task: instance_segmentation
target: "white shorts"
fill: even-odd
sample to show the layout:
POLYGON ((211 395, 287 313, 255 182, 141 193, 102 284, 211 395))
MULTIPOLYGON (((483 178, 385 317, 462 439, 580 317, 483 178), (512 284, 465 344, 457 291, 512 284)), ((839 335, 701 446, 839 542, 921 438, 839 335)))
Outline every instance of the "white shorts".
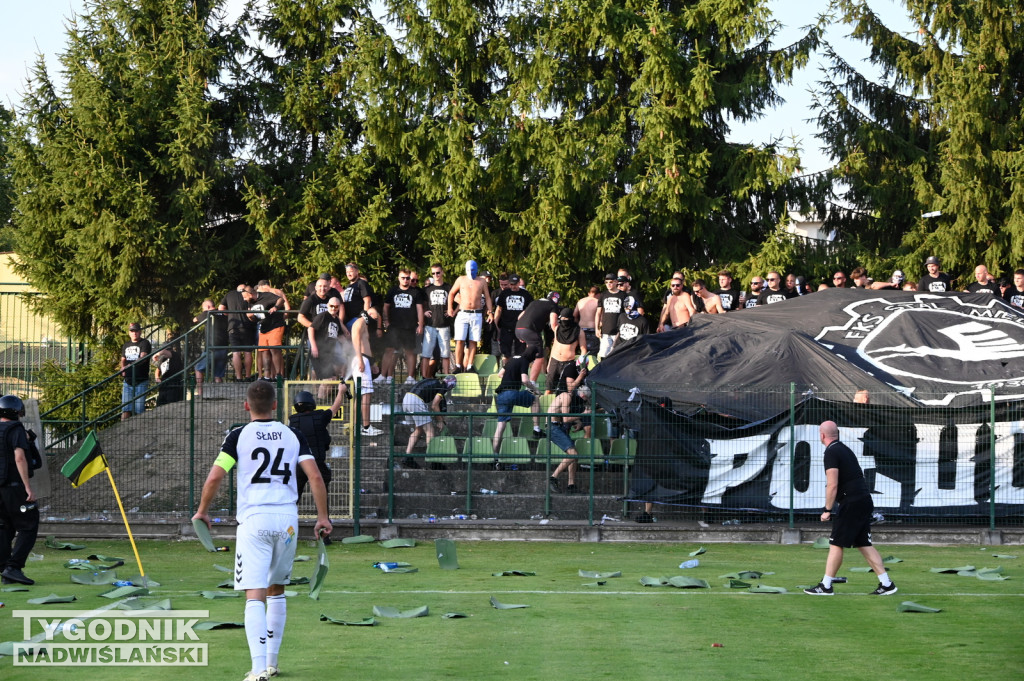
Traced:
POLYGON ((354 367, 355 369, 353 378, 357 377, 361 378, 361 395, 373 394, 373 380, 371 370, 370 359, 364 356, 353 360, 354 367), (359 359, 362 360, 360 368, 359 364, 359 359))
MULTIPOLYGON (((402 401, 402 410, 406 412, 428 412, 430 407, 418 396, 410 392, 405 394, 402 401)), ((426 425, 431 422, 432 416, 428 415, 422 415, 418 414, 409 414, 406 416, 407 422, 411 420, 413 427, 421 427, 426 425)))
POLYGON ((483 316, 482 311, 470 311, 460 310, 457 314, 454 328, 456 341, 467 341, 480 342, 482 335, 482 326, 483 316))
POLYGON ((598 354, 598 357, 602 359, 609 355, 614 345, 618 335, 602 334, 601 338, 600 347, 598 354))
POLYGON ((429 360, 433 357, 435 346, 439 344, 439 353, 442 359, 449 358, 450 352, 451 328, 447 326, 443 327, 436 327, 426 326, 424 331, 421 352, 421 356, 429 360))
POLYGON ((238 591, 267 588, 271 585, 288 585, 298 542, 298 517, 296 513, 258 513, 252 515, 238 526, 236 532, 236 551, 234 569, 234 590, 238 591))

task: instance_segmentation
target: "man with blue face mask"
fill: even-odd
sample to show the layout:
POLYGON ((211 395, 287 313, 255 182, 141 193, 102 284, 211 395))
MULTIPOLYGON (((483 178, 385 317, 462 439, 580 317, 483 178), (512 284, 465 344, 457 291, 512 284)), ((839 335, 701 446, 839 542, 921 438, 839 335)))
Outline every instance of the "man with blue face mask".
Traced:
POLYGON ((466 274, 458 278, 453 285, 448 298, 448 315, 455 317, 454 335, 456 343, 454 373, 473 370, 473 361, 482 336, 483 322, 490 323, 492 318, 492 301, 486 281, 479 274, 477 263, 473 260, 468 260, 465 266, 466 274), (459 308, 458 315, 454 311, 454 306, 457 302, 459 308), (483 317, 486 308, 486 318, 483 317))
POLYGON ((641 313, 642 305, 639 301, 627 303, 625 310, 620 314, 619 333, 615 344, 615 348, 640 336, 650 333, 650 325, 646 317, 641 313))

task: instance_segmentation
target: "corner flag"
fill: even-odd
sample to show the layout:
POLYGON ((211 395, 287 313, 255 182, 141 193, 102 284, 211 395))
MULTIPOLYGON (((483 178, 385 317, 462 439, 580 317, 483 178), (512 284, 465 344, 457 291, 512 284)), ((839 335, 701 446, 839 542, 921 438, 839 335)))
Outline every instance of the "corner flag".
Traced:
POLYGON ((61 468, 61 473, 70 480, 72 487, 77 488, 91 478, 103 472, 108 469, 108 463, 96 438, 94 431, 90 431, 76 454, 71 457, 61 468))

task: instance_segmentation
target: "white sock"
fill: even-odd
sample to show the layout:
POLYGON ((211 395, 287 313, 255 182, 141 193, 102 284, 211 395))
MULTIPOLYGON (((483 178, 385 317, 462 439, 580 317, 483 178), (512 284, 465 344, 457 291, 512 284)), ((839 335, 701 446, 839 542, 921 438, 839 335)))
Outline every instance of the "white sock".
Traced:
POLYGON ((276 596, 268 596, 266 612, 267 630, 267 666, 278 666, 278 657, 282 642, 286 622, 287 610, 286 598, 283 594, 276 596))
POLYGON ((252 672, 258 675, 266 669, 266 649, 267 619, 265 602, 258 600, 247 600, 244 613, 245 630, 252 661, 252 672))
POLYGON ((884 587, 888 587, 892 585, 892 582, 887 572, 883 572, 883 574, 878 576, 880 582, 884 587))
POLYGON ((826 575, 822 578, 822 585, 826 588, 830 588, 832 584, 833 577, 826 575))

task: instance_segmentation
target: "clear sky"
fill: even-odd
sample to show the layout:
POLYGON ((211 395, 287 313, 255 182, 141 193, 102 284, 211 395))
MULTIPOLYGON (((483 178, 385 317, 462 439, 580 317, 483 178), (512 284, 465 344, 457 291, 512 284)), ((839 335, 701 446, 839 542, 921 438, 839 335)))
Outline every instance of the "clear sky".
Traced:
MULTIPOLYGON (((51 76, 58 77, 60 68, 56 57, 65 47, 68 18, 83 9, 86 0, 0 0, 3 10, 0 26, 0 101, 9 107, 18 103, 30 68, 40 53, 46 58, 51 76)), ((765 143, 774 139, 795 137, 802 148, 803 168, 810 173, 828 168, 828 159, 818 150, 814 122, 806 122, 814 113, 809 109, 812 99, 807 90, 820 78, 819 63, 812 60, 807 69, 798 74, 793 84, 782 89, 786 104, 765 114, 758 122, 744 126, 733 126, 732 139, 738 142, 765 143)), ((776 44, 780 46, 791 43, 801 34, 800 27, 813 22, 817 14, 827 7, 827 0, 768 0, 776 18, 786 27, 777 35, 776 44)), ((870 4, 890 27, 906 31, 910 28, 905 12, 897 0, 871 0, 870 4)), ((845 39, 846 28, 838 25, 826 37, 849 62, 857 63, 868 54, 861 45, 845 39)), ((243 0, 229 0, 231 6, 238 8, 243 0)))

